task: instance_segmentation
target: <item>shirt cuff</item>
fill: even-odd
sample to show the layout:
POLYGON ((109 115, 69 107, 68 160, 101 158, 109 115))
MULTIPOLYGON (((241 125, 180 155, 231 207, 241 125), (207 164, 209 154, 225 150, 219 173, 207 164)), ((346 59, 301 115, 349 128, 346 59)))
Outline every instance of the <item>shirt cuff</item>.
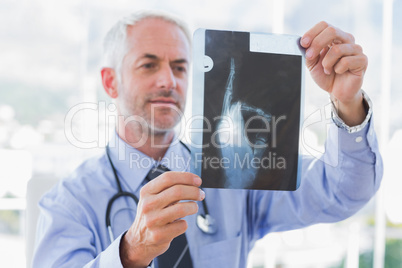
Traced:
POLYGON ((372 116, 372 103, 370 99, 366 93, 362 90, 361 91, 363 95, 363 103, 365 106, 367 113, 365 120, 359 125, 355 126, 348 126, 339 116, 337 112, 337 110, 333 102, 331 107, 332 111, 331 113, 333 122, 339 127, 339 128, 344 129, 349 133, 353 133, 358 132, 364 129, 368 123, 372 116))
POLYGON ((90 262, 85 265, 84 268, 96 267, 99 268, 107 268, 111 267, 118 268, 123 268, 123 266, 120 259, 120 252, 119 248, 122 235, 121 235, 116 239, 100 254, 94 259, 90 262))
POLYGON ((99 267, 116 267, 123 268, 120 257, 120 242, 122 238, 123 234, 122 234, 113 241, 106 250, 102 252, 99 264, 99 267))

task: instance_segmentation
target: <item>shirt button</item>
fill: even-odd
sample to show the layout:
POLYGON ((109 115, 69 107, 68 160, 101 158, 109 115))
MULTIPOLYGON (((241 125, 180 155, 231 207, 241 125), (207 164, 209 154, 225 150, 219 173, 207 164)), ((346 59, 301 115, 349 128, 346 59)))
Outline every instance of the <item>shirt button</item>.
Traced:
POLYGON ((359 136, 354 140, 358 143, 359 143, 364 139, 360 136, 359 136))

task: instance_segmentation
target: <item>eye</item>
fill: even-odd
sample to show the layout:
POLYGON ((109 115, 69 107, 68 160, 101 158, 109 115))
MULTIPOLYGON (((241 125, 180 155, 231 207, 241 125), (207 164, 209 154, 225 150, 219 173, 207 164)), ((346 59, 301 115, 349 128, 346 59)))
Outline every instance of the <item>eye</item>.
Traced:
POLYGON ((187 68, 185 66, 177 65, 178 66, 173 66, 173 70, 180 73, 185 73, 187 72, 187 68))
POLYGON ((152 62, 150 63, 146 63, 141 66, 143 68, 148 69, 152 69, 156 67, 156 64, 152 62))

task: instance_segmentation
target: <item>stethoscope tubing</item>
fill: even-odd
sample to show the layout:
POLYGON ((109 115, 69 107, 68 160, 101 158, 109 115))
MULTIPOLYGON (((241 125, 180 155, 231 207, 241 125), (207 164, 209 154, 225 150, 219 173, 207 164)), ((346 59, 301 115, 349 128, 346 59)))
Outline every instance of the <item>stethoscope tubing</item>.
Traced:
MULTIPOLYGON (((105 221, 111 244, 114 240, 114 238, 112 230, 110 217, 111 211, 113 204, 118 198, 126 196, 132 198, 137 206, 139 201, 138 197, 134 194, 126 191, 123 191, 120 180, 118 177, 116 169, 111 159, 109 152, 109 143, 106 147, 106 154, 113 172, 118 190, 118 192, 110 198, 107 205, 105 221)), ((208 208, 205 199, 202 202, 204 213, 204 215, 199 214, 197 217, 197 227, 203 232, 209 234, 214 234, 218 228, 215 225, 214 219, 210 216, 208 208)), ((181 143, 190 153, 190 150, 185 144, 181 142, 181 143)))

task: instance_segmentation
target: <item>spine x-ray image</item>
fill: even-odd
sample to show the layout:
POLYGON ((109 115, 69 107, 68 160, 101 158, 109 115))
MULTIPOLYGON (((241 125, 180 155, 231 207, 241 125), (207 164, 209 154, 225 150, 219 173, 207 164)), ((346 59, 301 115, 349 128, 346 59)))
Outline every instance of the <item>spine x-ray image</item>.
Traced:
POLYGON ((203 178, 202 187, 209 188, 282 190, 296 190, 298 185, 299 163, 299 133, 301 112, 302 80, 302 56, 250 51, 250 33, 244 32, 206 30, 202 38, 205 46, 197 50, 204 54, 195 57, 195 62, 208 59, 207 70, 194 68, 194 84, 201 80, 202 86, 194 85, 196 96, 201 96, 203 100, 201 108, 197 97, 193 102, 193 114, 201 110, 204 119, 202 133, 193 144, 202 145, 192 156, 192 170, 203 178))
MULTIPOLYGON (((233 95, 233 85, 235 77, 235 65, 234 58, 231 58, 230 65, 230 72, 227 83, 223 103, 221 117, 217 125, 217 146, 220 150, 220 158, 235 159, 255 158, 253 157, 261 158, 266 148, 266 144, 268 140, 268 133, 263 132, 253 133, 255 134, 251 140, 248 140, 245 125, 245 118, 251 118, 256 121, 260 120, 268 124, 271 120, 271 116, 260 109, 251 105, 237 101, 233 102, 232 93, 233 95)), ((246 188, 251 187, 256 176, 258 169, 256 166, 239 170, 236 169, 234 160, 227 168, 223 169, 225 178, 225 188, 246 188)), ((261 124, 262 128, 265 125, 261 124)))

